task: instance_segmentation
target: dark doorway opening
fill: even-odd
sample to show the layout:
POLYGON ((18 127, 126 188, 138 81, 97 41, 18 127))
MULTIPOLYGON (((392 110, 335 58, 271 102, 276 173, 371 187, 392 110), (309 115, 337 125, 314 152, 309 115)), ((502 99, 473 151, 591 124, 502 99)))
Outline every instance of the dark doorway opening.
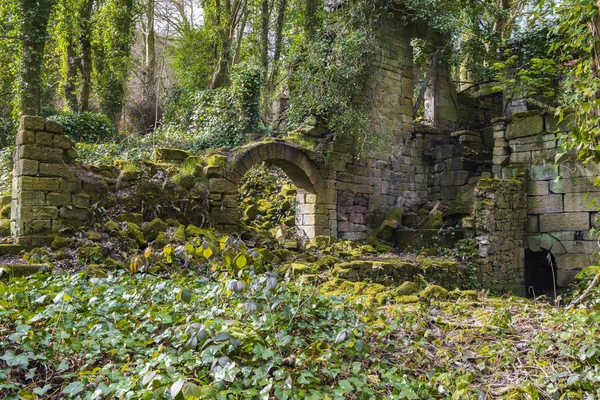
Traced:
POLYGON ((556 273, 556 263, 553 255, 548 251, 543 250, 537 252, 529 250, 525 250, 525 275, 526 291, 529 297, 546 295, 552 298, 554 296, 556 273))

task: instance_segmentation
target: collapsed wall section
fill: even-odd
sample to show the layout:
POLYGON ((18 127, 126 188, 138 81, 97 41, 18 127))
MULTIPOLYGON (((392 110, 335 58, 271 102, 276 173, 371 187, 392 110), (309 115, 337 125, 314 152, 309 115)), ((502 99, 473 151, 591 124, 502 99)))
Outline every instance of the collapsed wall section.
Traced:
POLYGON ((560 137, 569 130, 566 124, 558 124, 554 116, 533 111, 524 113, 515 114, 512 119, 496 120, 495 133, 500 148, 495 149, 495 174, 507 177, 511 175, 511 165, 525 165, 527 172, 527 210, 526 249, 532 252, 549 252, 553 258, 557 272, 556 279, 558 286, 566 288, 581 269, 596 262, 599 249, 597 237, 589 231, 597 226, 599 203, 596 199, 600 193, 600 188, 594 184, 600 174, 600 165, 593 163, 582 164, 574 159, 555 165, 555 157, 560 151, 560 137))

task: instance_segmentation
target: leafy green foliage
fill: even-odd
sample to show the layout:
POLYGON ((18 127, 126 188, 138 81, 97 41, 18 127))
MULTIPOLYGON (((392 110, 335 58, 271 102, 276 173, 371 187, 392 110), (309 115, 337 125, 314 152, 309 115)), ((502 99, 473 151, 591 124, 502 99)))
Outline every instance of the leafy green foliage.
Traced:
POLYGON ((67 112, 61 112, 51 117, 61 123, 64 129, 64 133, 72 139, 78 142, 91 143, 105 142, 112 140, 113 132, 113 127, 111 122, 105 114, 83 112, 79 113, 67 112))
POLYGON ((253 134, 260 133, 260 112, 259 105, 260 93, 263 83, 261 79, 262 74, 260 68, 247 64, 242 64, 237 66, 232 70, 231 85, 212 90, 206 90, 195 93, 186 93, 178 95, 170 104, 171 109, 167 111, 167 115, 177 118, 166 126, 164 130, 187 130, 188 134, 196 138, 195 148, 200 149, 214 147, 234 147, 247 141, 253 134))

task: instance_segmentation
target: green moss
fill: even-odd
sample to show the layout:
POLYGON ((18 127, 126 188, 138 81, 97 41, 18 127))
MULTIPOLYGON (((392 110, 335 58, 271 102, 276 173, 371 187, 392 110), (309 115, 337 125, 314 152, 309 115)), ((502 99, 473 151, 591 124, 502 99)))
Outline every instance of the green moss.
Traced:
POLYGON ((406 304, 417 303, 420 301, 419 297, 413 295, 410 295, 406 296, 399 296, 394 298, 395 303, 398 304, 406 304))
POLYGON ((107 267, 116 269, 123 268, 124 268, 124 263, 114 259, 110 258, 105 258, 107 259, 103 260, 103 264, 107 267))
POLYGON ((159 233, 163 233, 167 230, 168 226, 163 220, 159 218, 155 218, 155 219, 148 223, 142 228, 143 236, 146 241, 152 241, 156 239, 159 233))
POLYGON ((478 292, 474 290, 463 290, 465 291, 458 290, 454 290, 450 292, 449 291, 448 296, 449 298, 455 300, 460 300, 477 301, 478 299, 478 292))
POLYGON ((403 213, 402 209, 398 207, 394 207, 387 214, 385 219, 391 221, 395 221, 401 224, 403 213))
POLYGON ((435 299, 440 300, 446 299, 448 296, 448 291, 442 287, 437 285, 430 285, 419 293, 419 297, 427 300, 431 300, 435 299))
POLYGON ((121 228, 120 224, 114 221, 110 220, 104 224, 104 230, 109 233, 112 233, 117 232, 121 230, 121 228))
POLYGON ((159 249, 164 248, 169 242, 168 238, 165 232, 159 232, 152 244, 154 248, 159 249))
POLYGON ((249 220, 254 220, 258 214, 258 207, 257 209, 256 205, 253 204, 248 206, 247 206, 245 210, 244 211, 243 216, 249 220))
POLYGON ((136 244, 140 247, 144 247, 146 246, 146 242, 142 233, 137 224, 131 222, 127 222, 127 226, 125 232, 128 237, 135 241, 136 244))
POLYGON ((284 184, 281 189, 279 193, 286 197, 291 196, 295 196, 297 192, 297 190, 295 186, 290 184, 284 184))
POLYGON ((374 237, 369 237, 367 240, 367 244, 373 247, 379 253, 391 253, 393 250, 392 246, 381 241, 374 237))
POLYGON ((320 270, 323 270, 328 268, 334 265, 337 261, 337 259, 332 256, 327 256, 321 257, 314 263, 319 266, 320 270))
POLYGON ((89 233, 88 231, 88 239, 92 241, 96 241, 97 242, 102 240, 102 234, 99 232, 94 231, 90 231, 89 233))
POLYGON ((125 222, 132 223, 138 225, 142 224, 143 220, 143 218, 142 214, 136 213, 124 213, 117 216, 117 221, 121 222, 125 222))
POLYGON ((0 208, 0 217, 5 218, 10 218, 11 212, 11 204, 6 204, 0 208))
POLYGON ((335 239, 329 236, 326 236, 320 235, 315 237, 315 238, 311 240, 311 244, 315 247, 320 250, 323 250, 329 246, 331 246, 335 241, 335 239))
POLYGON ((176 230, 173 235, 173 240, 181 243, 186 241, 186 229, 184 225, 180 225, 176 230))
POLYGON ((255 249, 259 254, 264 265, 265 264, 270 264, 274 262, 279 262, 279 258, 269 250, 265 248, 258 248, 256 249, 255 249))
POLYGON ((167 219, 166 222, 169 227, 178 228, 183 225, 177 220, 175 219, 167 219))
POLYGON ((53 241, 50 247, 51 247, 52 250, 57 250, 62 249, 68 246, 68 242, 66 238, 58 236, 54 237, 53 241))
POLYGON ((396 290, 396 294, 399 296, 406 296, 415 294, 419 292, 419 287, 416 283, 408 281, 404 281, 396 290))
POLYGON ((320 269, 318 265, 312 264, 292 263, 289 268, 292 273, 294 276, 303 275, 314 275, 318 274, 320 269))
POLYGON ((188 190, 194 187, 195 183, 196 183, 196 179, 193 175, 189 175, 182 172, 175 174, 172 178, 172 179, 175 183, 183 188, 188 190))
POLYGON ((227 157, 219 154, 214 154, 207 156, 204 160, 207 166, 220 167, 224 167, 227 165, 228 161, 227 157))
POLYGON ((192 224, 189 224, 185 229, 185 233, 187 238, 201 237, 205 234, 205 230, 196 226, 192 224))
POLYGON ((574 278, 574 282, 578 284, 589 284, 593 279, 596 275, 600 273, 600 266, 588 266, 580 271, 574 278))

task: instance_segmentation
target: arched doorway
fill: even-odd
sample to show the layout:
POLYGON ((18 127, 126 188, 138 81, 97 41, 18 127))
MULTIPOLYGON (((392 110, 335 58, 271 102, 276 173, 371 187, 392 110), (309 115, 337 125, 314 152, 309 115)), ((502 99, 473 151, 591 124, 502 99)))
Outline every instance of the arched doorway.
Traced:
POLYGON ((279 167, 287 175, 297 188, 296 203, 296 226, 308 240, 320 235, 337 236, 336 195, 336 191, 327 187, 316 165, 303 150, 292 144, 282 141, 255 143, 242 147, 234 153, 229 155, 229 164, 223 172, 222 176, 209 177, 209 185, 213 223, 218 227, 234 230, 241 218, 238 211, 237 188, 246 172, 254 166, 260 163, 265 163, 279 167))

